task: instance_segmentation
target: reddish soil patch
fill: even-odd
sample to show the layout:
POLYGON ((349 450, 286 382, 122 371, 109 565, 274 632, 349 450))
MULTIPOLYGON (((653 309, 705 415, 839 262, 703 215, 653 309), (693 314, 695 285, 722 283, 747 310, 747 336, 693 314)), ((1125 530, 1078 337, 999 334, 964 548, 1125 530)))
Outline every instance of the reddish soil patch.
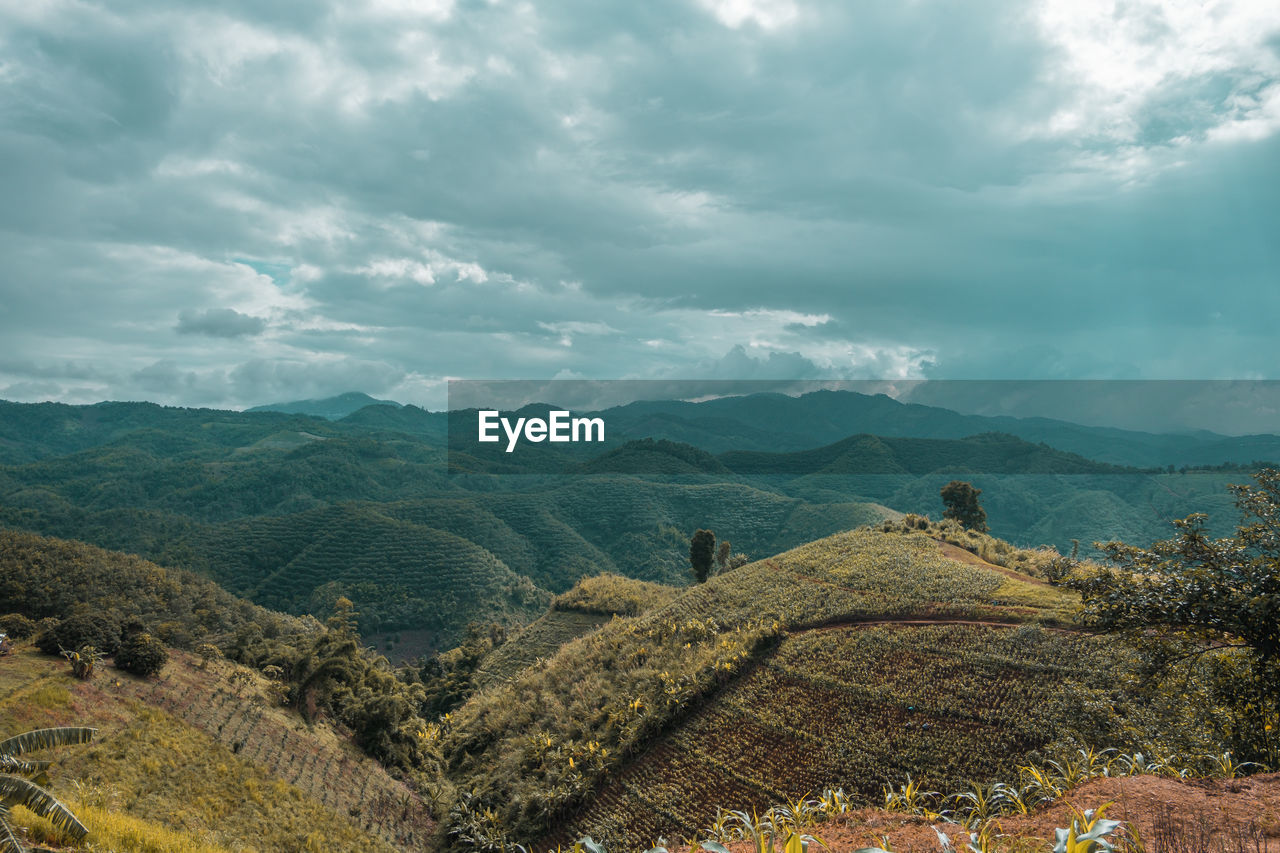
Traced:
MULTIPOLYGON (((1149 850, 1246 850, 1252 853, 1280 852, 1280 772, 1233 780, 1174 780, 1147 776, 1091 780, 1062 799, 1025 816, 1000 818, 999 832, 1006 836, 999 846, 1012 846, 1016 841, 1039 843, 1047 851, 1057 828, 1069 826, 1072 805, 1083 810, 1113 803, 1106 816, 1135 824, 1149 850)), ((810 832, 824 841, 833 853, 845 853, 869 846, 886 846, 899 853, 937 853, 940 847, 933 825, 923 819, 865 808, 814 827, 810 832)), ((964 849, 968 840, 964 830, 953 824, 937 823, 937 827, 952 838, 958 849, 964 849)), ((736 843, 729 846, 733 853, 752 853, 750 844, 736 843)))

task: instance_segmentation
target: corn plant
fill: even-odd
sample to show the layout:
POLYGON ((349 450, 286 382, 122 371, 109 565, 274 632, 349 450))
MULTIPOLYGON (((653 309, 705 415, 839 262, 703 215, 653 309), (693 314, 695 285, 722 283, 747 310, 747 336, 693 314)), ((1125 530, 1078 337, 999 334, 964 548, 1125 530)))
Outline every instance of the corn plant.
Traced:
POLYGON ((908 775, 907 782, 895 789, 885 785, 883 792, 885 810, 929 816, 939 814, 931 809, 942 802, 942 795, 936 791, 925 790, 923 786, 908 775))
MULTIPOLYGON (((1003 837, 996 834, 995 823, 988 823, 975 832, 968 833, 969 837, 966 846, 968 853, 995 853, 997 839, 1003 837)), ((938 837, 942 853, 956 853, 954 842, 944 833, 936 827, 932 827, 938 837)))
POLYGON ((846 813, 852 805, 848 796, 842 788, 826 788, 822 793, 818 801, 819 808, 824 816, 828 818, 846 813))
POLYGON ((784 805, 775 806, 771 810, 774 821, 779 829, 789 831, 794 833, 812 826, 820 813, 820 805, 817 800, 809 799, 807 793, 794 800, 788 799, 784 805))
MULTIPOLYGON (((754 853, 772 853, 777 829, 768 814, 762 819, 754 810, 750 816, 744 811, 729 811, 730 819, 740 834, 739 837, 752 843, 754 853)), ((722 853, 718 850, 713 853, 722 853)))
POLYGON ((1020 789, 1022 799, 1034 806, 1046 802, 1054 800, 1062 795, 1063 789, 1058 783, 1057 778, 1045 769, 1029 765, 1019 767, 1019 772, 1022 779, 1022 785, 1020 789))
POLYGON ((992 794, 995 798, 1001 812, 1007 814, 1028 814, 1032 807, 1025 796, 1023 790, 1015 786, 1001 782, 995 782, 992 787, 992 794))
POLYGON ((994 817, 1004 812, 1006 802, 1003 788, 1008 787, 997 783, 986 785, 972 783, 972 790, 954 793, 949 800, 955 804, 955 814, 962 817, 964 823, 972 828, 981 827, 994 817))
POLYGON ((1122 825, 1120 821, 1104 819, 1105 813, 1111 804, 1107 804, 1096 809, 1081 811, 1072 806, 1072 821, 1069 829, 1059 828, 1055 830, 1055 842, 1052 853, 1112 853, 1116 847, 1107 837, 1122 825))
POLYGON ((703 835, 707 836, 709 840, 721 844, 740 840, 744 837, 742 827, 736 824, 732 817, 732 813, 717 806, 716 815, 709 827, 703 831, 703 835))
POLYGON ((1218 755, 1210 756, 1211 772, 1215 777, 1223 779, 1234 779, 1245 774, 1247 768, 1264 769, 1262 765, 1256 762, 1240 762, 1235 760, 1230 750, 1218 755))
POLYGON ((1130 754, 1121 753, 1116 755, 1112 762, 1115 768, 1111 775, 1122 776, 1151 775, 1163 775, 1170 771, 1170 765, 1167 760, 1137 752, 1130 754))

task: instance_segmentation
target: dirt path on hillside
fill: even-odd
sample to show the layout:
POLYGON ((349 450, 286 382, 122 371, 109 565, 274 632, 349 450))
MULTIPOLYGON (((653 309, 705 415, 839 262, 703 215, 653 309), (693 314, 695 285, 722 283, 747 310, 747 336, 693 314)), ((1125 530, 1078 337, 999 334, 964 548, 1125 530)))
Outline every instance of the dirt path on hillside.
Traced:
POLYGON ((1036 627, 1042 630, 1064 633, 1083 633, 1077 629, 1047 626, 1039 623, 1029 622, 965 619, 946 616, 913 616, 895 619, 877 617, 865 620, 853 619, 843 619, 836 622, 789 632, 795 634, 817 631, 826 631, 855 628, 891 626, 942 626, 947 625, 1001 628, 1036 627))

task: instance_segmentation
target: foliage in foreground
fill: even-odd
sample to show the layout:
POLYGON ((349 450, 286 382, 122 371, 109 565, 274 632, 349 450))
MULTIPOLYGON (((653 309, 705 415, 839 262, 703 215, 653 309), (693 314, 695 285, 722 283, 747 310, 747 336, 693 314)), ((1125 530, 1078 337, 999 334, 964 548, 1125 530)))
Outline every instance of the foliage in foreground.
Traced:
MULTIPOLYGON (((898 788, 884 787, 884 806, 888 811, 918 815, 930 822, 955 825, 958 831, 944 831, 935 826, 942 853, 954 853, 958 839, 968 853, 994 853, 1016 840, 1000 834, 998 816, 1024 814, 1060 799, 1089 778, 1153 775, 1182 779, 1195 778, 1232 779, 1247 772, 1266 769, 1234 761, 1231 756, 1153 757, 1110 749, 1081 749, 1069 757, 1019 767, 1020 786, 998 782, 945 796, 931 792, 909 779, 898 788), (940 811, 930 807, 955 804, 940 811)), ((816 834, 819 824, 850 812, 855 803, 842 788, 825 788, 819 797, 803 796, 768 808, 764 813, 717 809, 715 819, 698 834, 700 841, 683 838, 677 846, 687 845, 691 852, 726 853, 727 845, 747 841, 757 853, 775 850, 780 845, 784 851, 813 844, 830 849, 816 834)), ((1053 853, 1106 853, 1121 846, 1132 853, 1143 853, 1143 842, 1132 827, 1105 816, 1112 803, 1085 811, 1072 805, 1070 825, 1055 830, 1053 853)), ((585 836, 572 847, 580 853, 604 853, 606 847, 585 836)), ((671 846, 664 838, 645 853, 661 853, 671 846)), ((893 852, 887 848, 864 848, 858 853, 893 852)), ((1027 850, 1025 843, 1010 849, 1027 850)))
POLYGON ((1178 534, 1144 549, 1116 541, 1101 546, 1116 567, 1077 572, 1069 582, 1082 593, 1085 623, 1102 630, 1124 633, 1147 652, 1153 674, 1207 655, 1214 663, 1219 699, 1233 708, 1239 719, 1228 734, 1232 746, 1245 757, 1274 764, 1280 757, 1280 470, 1268 468, 1254 474, 1255 484, 1231 486, 1242 517, 1235 536, 1213 540, 1205 532, 1207 517, 1199 513, 1174 522, 1178 534))
POLYGON ((25 847, 18 839, 10 824, 10 810, 21 805, 76 840, 82 839, 89 831, 71 811, 43 787, 48 780, 45 772, 50 765, 49 761, 24 758, 24 754, 70 744, 84 744, 93 739, 96 729, 82 727, 58 727, 32 730, 0 741, 0 853, 24 853, 25 847))
POLYGON ((1019 815, 1060 799, 1069 791, 1094 778, 1118 778, 1148 775, 1180 779, 1230 779, 1268 769, 1262 764, 1239 761, 1231 754, 1189 756, 1124 753, 1114 748, 1099 750, 1089 748, 1078 750, 1071 755, 1018 767, 1018 781, 971 785, 968 789, 945 795, 928 790, 910 778, 896 788, 887 785, 883 789, 883 804, 886 810, 922 816, 931 821, 945 821, 981 831, 995 818, 1005 815, 1019 815))

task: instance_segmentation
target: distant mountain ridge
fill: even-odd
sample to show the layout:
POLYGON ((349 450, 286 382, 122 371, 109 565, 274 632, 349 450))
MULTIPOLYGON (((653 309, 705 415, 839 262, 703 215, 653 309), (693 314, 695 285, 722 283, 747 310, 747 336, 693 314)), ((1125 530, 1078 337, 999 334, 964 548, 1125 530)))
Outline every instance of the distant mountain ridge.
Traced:
POLYGON ((271 411, 292 414, 302 414, 323 417, 330 420, 338 420, 353 414, 369 406, 387 406, 399 409, 403 404, 390 400, 379 400, 361 392, 348 392, 327 398, 274 403, 254 407, 244 410, 248 412, 262 412, 271 411))
POLYGON ((966 415, 947 409, 899 401, 882 394, 868 395, 855 392, 823 390, 794 397, 775 393, 719 398, 696 403, 680 401, 641 401, 601 411, 611 429, 631 435, 684 442, 716 454, 734 451, 786 452, 816 449, 860 433, 893 438, 959 439, 986 433, 1005 433, 1035 444, 1041 443, 1100 462, 1136 467, 1173 466, 1200 466, 1280 460, 1280 435, 1227 436, 1206 431, 1158 434, 1107 427, 1091 427, 1050 418, 966 415))

